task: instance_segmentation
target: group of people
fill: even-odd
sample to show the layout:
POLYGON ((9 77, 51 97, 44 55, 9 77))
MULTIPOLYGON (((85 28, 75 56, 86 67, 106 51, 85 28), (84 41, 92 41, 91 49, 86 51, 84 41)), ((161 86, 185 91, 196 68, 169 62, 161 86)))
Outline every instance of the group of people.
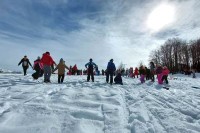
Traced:
MULTIPOLYGON (((115 64, 112 62, 115 60, 111 59, 108 63, 106 71, 106 82, 111 84, 112 86, 113 82, 113 77, 116 70, 115 64)), ((88 83, 90 80, 90 76, 93 83, 94 81, 94 70, 97 66, 93 61, 91 58, 87 64, 85 64, 85 66, 87 69, 87 79, 88 83)), ((122 84, 120 85, 124 84, 122 82, 121 72, 119 70, 118 72, 115 78, 114 77, 115 84, 122 84)))
MULTIPOLYGON (((68 69, 70 73, 75 73, 75 70, 77 71, 77 68, 75 64, 76 69, 69 68, 65 63, 65 62, 61 57, 59 64, 58 62, 58 66, 53 59, 50 54, 50 52, 47 52, 42 55, 42 58, 38 57, 34 62, 34 63, 33 67, 26 55, 19 63, 18 66, 22 64, 24 75, 27 75, 27 69, 28 69, 30 65, 34 71, 35 69, 35 73, 31 74, 34 79, 38 79, 38 78, 43 76, 44 74, 44 82, 47 83, 51 82, 50 78, 52 73, 53 73, 56 71, 58 71, 58 83, 63 83, 65 75, 65 70, 68 69), (57 67, 55 68, 54 69, 54 64, 57 67), (73 69, 74 71, 72 71, 73 69)), ((106 73, 106 82, 112 84, 113 84, 113 76, 116 70, 115 64, 113 63, 113 59, 111 59, 108 63, 106 73)), ((85 66, 87 70, 87 81, 89 82, 91 77, 92 82, 94 82, 94 69, 97 70, 98 70, 98 66, 94 63, 92 59, 89 60, 89 61, 85 66)), ((119 70, 114 80, 116 84, 123 84, 122 82, 121 73, 119 70)))
POLYGON ((169 69, 165 66, 163 67, 159 64, 158 64, 155 66, 153 62, 150 62, 150 69, 147 69, 149 68, 142 66, 144 65, 140 66, 139 70, 140 78, 141 83, 144 83, 145 81, 145 76, 147 81, 148 80, 150 79, 153 83, 155 80, 155 75, 157 75, 158 82, 159 84, 163 84, 164 80, 167 85, 168 83, 168 74, 170 73, 169 69))
MULTIPOLYGON (((158 83, 162 85, 164 80, 167 85, 168 83, 168 76, 169 72, 170 72, 166 66, 163 67, 159 64, 155 66, 153 62, 150 62, 150 67, 148 68, 142 65, 141 65, 138 70, 137 66, 133 72, 133 70, 132 66, 129 70, 119 69, 117 71, 114 63, 112 58, 108 63, 106 71, 102 70, 102 74, 104 75, 105 73, 106 77, 106 82, 112 84, 113 84, 113 76, 115 76, 114 81, 117 84, 123 84, 122 79, 122 75, 126 75, 126 76, 134 78, 137 77, 137 79, 139 74, 141 83, 145 83, 145 79, 147 80, 151 80, 153 83, 155 80, 155 75, 157 75, 158 83)), ((72 69, 71 65, 69 68, 65 63, 65 61, 61 58, 59 64, 58 62, 58 66, 53 59, 50 54, 50 52, 47 52, 42 55, 42 58, 38 57, 34 62, 34 63, 33 67, 26 55, 23 59, 22 58, 18 65, 22 64, 23 70, 25 76, 27 73, 27 69, 28 69, 30 65, 34 71, 35 69, 35 73, 31 74, 34 79, 38 79, 38 78, 43 76, 44 74, 44 82, 46 83, 51 82, 50 78, 52 73, 53 73, 58 70, 58 83, 63 83, 65 75, 65 69, 69 70, 68 74, 69 73, 73 74, 78 70, 76 64, 72 69), (54 65, 56 66, 54 69, 54 65)), ((87 81, 89 82, 91 78, 92 82, 94 82, 94 71, 98 70, 98 66, 94 63, 92 59, 89 59, 89 62, 85 64, 85 66, 87 70, 87 81)))

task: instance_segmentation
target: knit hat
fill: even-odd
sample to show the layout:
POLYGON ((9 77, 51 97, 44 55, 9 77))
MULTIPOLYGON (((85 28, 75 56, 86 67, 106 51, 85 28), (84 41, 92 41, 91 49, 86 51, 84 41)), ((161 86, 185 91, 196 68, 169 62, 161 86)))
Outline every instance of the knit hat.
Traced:
POLYGON ((50 52, 47 51, 46 54, 50 55, 50 52))
POLYGON ((61 57, 60 62, 64 62, 63 57, 62 59, 61 57))

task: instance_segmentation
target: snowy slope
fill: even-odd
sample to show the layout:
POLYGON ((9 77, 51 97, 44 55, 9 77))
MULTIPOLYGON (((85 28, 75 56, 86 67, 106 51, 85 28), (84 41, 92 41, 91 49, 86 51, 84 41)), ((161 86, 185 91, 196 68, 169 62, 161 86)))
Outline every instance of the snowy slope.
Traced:
POLYGON ((140 84, 139 80, 137 79, 124 78, 124 85, 110 85, 105 83, 105 77, 101 76, 95 78, 95 82, 85 82, 86 76, 66 76, 64 85, 57 84, 57 76, 53 75, 52 80, 53 84, 46 84, 42 83, 43 78, 38 81, 33 81, 30 75, 25 77, 20 75, 10 74, 0 74, 0 133, 200 133, 200 88, 193 88, 191 86, 200 87, 200 78, 194 79, 190 77, 180 75, 172 76, 170 78, 170 90, 163 89, 162 86, 148 81, 144 84, 140 84))
POLYGON ((0 68, 0 73, 4 73, 7 74, 5 73, 9 74, 7 73, 17 74, 21 74, 21 72, 8 70, 0 68))

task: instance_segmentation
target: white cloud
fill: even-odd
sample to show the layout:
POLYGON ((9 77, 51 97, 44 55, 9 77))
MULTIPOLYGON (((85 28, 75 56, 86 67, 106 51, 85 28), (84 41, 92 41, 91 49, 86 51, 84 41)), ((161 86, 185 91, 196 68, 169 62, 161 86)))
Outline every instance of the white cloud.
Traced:
MULTIPOLYGON (((68 22, 72 22, 72 24, 76 24, 81 27, 71 31, 67 31, 61 27, 56 28, 49 23, 53 23, 55 18, 43 18, 32 10, 29 12, 24 12, 24 8, 16 8, 8 7, 13 11, 17 12, 18 14, 22 14, 23 17, 15 16, 4 9, 4 14, 0 14, 0 18, 6 18, 5 22, 20 30, 20 32, 13 32, 2 30, 0 24, 0 61, 1 59, 0 67, 7 67, 10 69, 20 69, 15 67, 19 61, 26 53, 32 62, 37 56, 49 50, 57 62, 58 62, 60 58, 64 58, 67 64, 71 64, 72 65, 77 64, 80 68, 84 68, 85 63, 91 58, 99 65, 101 69, 106 67, 108 61, 113 58, 117 66, 121 61, 128 66, 136 67, 141 60, 147 64, 149 55, 152 50, 161 45, 164 41, 170 37, 180 37, 188 39, 194 39, 198 37, 200 31, 199 18, 199 6, 200 2, 196 0, 186 1, 167 1, 175 5, 176 11, 176 19, 174 23, 161 31, 153 34, 152 35, 146 26, 146 21, 151 10, 163 1, 154 0, 150 1, 144 1, 142 2, 138 0, 135 1, 131 0, 128 1, 116 0, 112 2, 106 2, 101 11, 82 14, 73 17, 74 19, 67 20, 64 15, 60 23, 68 22), (33 14, 33 24, 28 19, 30 14, 33 14), (23 31, 27 31, 24 34, 23 31)), ((46 4, 51 7, 55 1, 42 1, 44 5, 46 4)), ((64 2, 60 0, 57 4, 68 4, 68 0, 64 2)), ((55 26, 59 26, 59 21, 57 21, 55 26)), ((56 17, 55 14, 51 17, 56 17)))

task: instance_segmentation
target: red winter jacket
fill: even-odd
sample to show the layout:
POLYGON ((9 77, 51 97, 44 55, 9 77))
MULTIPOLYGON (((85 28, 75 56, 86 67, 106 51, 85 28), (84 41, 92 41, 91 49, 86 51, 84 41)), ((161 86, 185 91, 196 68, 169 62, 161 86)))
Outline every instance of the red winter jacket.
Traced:
POLYGON ((55 64, 55 63, 50 55, 45 53, 44 55, 43 53, 43 56, 41 60, 41 61, 43 64, 44 65, 50 66, 54 64, 55 64))
POLYGON ((168 68, 164 69, 163 68, 162 73, 163 75, 167 75, 171 72, 167 69, 168 68))
POLYGON ((139 75, 139 72, 138 68, 136 68, 134 74, 135 75, 139 75))
POLYGON ((78 69, 76 65, 74 65, 72 69, 75 71, 79 70, 78 69))

